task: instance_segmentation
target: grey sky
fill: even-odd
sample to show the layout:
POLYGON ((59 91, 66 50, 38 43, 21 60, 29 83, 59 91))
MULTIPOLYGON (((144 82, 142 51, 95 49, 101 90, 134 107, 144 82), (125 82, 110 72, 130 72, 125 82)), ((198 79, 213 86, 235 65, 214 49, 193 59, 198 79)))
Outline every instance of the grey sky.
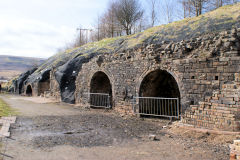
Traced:
POLYGON ((108 0, 0 0, 0 55, 6 54, 9 55, 23 56, 38 57, 48 57, 56 53, 57 49, 72 41, 77 33, 76 29, 80 24, 84 27, 91 27, 98 14, 100 14, 106 7, 108 0))
MULTIPOLYGON (((40 57, 44 58, 49 57, 56 53, 58 48, 62 48, 67 44, 74 40, 77 34, 76 28, 80 26, 80 25, 85 28, 93 28, 92 26, 98 15, 104 12, 107 6, 109 0, 0 0, 0 55, 9 55, 33 57, 40 57)), ((144 9, 147 10, 148 7, 147 0, 141 0, 144 9)), ((167 0, 170 1, 177 1, 175 0, 167 0)))

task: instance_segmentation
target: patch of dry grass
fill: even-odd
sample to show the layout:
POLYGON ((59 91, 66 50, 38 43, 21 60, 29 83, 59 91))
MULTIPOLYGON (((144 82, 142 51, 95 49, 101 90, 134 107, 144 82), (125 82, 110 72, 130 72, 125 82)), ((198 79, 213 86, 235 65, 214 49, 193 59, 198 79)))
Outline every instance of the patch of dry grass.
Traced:
POLYGON ((17 114, 16 111, 11 108, 4 100, 0 98, 0 117, 7 116, 16 115, 17 114))

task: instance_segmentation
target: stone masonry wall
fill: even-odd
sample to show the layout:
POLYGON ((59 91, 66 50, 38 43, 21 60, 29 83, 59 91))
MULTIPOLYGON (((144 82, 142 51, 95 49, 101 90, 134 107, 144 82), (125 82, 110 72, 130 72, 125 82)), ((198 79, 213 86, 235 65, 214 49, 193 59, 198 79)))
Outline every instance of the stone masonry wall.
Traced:
POLYGON ((38 91, 39 96, 42 95, 44 95, 44 91, 45 92, 50 90, 50 82, 46 81, 48 82, 39 82, 38 91))
POLYGON ((26 96, 27 96, 26 91, 27 93, 27 87, 30 85, 32 89, 32 96, 38 96, 38 83, 29 84, 29 83, 25 85, 24 86, 24 91, 23 95, 26 96))
MULTIPOLYGON (((239 108, 238 106, 239 100, 237 96, 239 95, 238 74, 240 70, 240 37, 240 29, 231 31, 227 31, 219 33, 208 34, 203 36, 185 41, 177 42, 161 42, 158 44, 153 44, 146 46, 141 46, 131 50, 127 50, 123 53, 106 54, 93 58, 90 62, 83 64, 82 68, 76 80, 76 90, 75 92, 76 104, 87 105, 86 93, 90 92, 90 84, 92 77, 96 72, 101 71, 107 75, 112 85, 113 103, 114 109, 119 110, 123 110, 127 113, 131 113, 131 105, 130 101, 133 96, 138 96, 141 83, 145 76, 158 69, 165 70, 173 76, 178 84, 180 92, 181 104, 183 116, 182 122, 188 124, 193 124, 199 127, 216 128, 216 129, 236 131, 239 130, 238 118, 239 108), (232 85, 236 88, 228 90, 232 85), (234 97, 227 97, 230 95, 234 95, 234 97), (205 117, 208 117, 206 121, 205 117)), ((51 87, 59 98, 60 93, 54 76, 51 80, 51 87)))
POLYGON ((182 74, 179 74, 177 67, 181 64, 171 65, 174 61, 172 59, 166 60, 167 62, 163 64, 159 63, 159 64, 151 57, 147 57, 139 55, 129 55, 123 62, 120 58, 120 57, 105 59, 109 57, 104 58, 105 63, 102 63, 100 67, 96 62, 100 58, 98 57, 94 58, 91 62, 83 65, 81 72, 80 72, 76 81, 76 97, 77 103, 82 103, 86 104, 87 103, 84 99, 85 95, 83 94, 90 92, 90 84, 92 76, 97 72, 100 71, 104 72, 110 80, 112 86, 113 96, 113 104, 115 108, 119 108, 124 106, 127 109, 131 109, 130 99, 134 96, 138 96, 139 92, 139 88, 142 80, 150 71, 153 71, 159 68, 166 70, 173 75, 175 79, 180 83, 179 87, 181 91, 183 96, 181 97, 183 106, 187 106, 185 99, 186 99, 185 94, 184 95, 185 90, 180 81, 182 74))
POLYGON ((54 68, 52 71, 51 69, 50 76, 50 92, 51 96, 55 98, 57 100, 61 101, 60 90, 59 85, 56 79, 55 78, 54 74, 55 72, 54 68))
MULTIPOLYGON (((227 84, 223 84, 219 87, 222 89, 215 89, 211 96, 206 96, 204 100, 205 101, 200 101, 198 105, 191 105, 188 111, 186 111, 184 116, 183 117, 182 122, 185 123, 200 127, 208 128, 212 129, 216 129, 232 131, 238 131, 240 130, 240 126, 239 122, 240 118, 240 103, 239 99, 240 93, 240 87, 239 74, 235 73, 234 77, 235 81, 228 81, 224 82, 227 84)), ((238 61, 239 61, 240 64, 240 58, 238 61)))

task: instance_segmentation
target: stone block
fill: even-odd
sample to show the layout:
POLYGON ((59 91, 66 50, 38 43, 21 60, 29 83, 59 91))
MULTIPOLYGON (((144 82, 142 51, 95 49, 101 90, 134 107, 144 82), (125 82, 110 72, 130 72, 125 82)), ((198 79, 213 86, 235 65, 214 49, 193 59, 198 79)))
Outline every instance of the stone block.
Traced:
MULTIPOLYGON (((238 61, 239 62, 240 61, 240 57, 230 57, 230 60, 233 61, 238 61)), ((233 53, 238 54, 240 52, 236 51, 232 51, 233 53)))
POLYGON ((219 62, 213 62, 213 66, 224 66, 228 65, 228 61, 221 62, 217 61, 219 62))
POLYGON ((240 74, 239 73, 235 73, 234 76, 236 82, 240 82, 240 74))
POLYGON ((218 68, 217 66, 217 72, 219 73, 224 72, 224 67, 223 66, 219 66, 218 68))
POLYGON ((211 84, 211 81, 206 80, 202 80, 201 79, 200 84, 209 85, 211 84))
POLYGON ((227 62, 231 59, 228 57, 220 57, 219 60, 221 62, 227 62))

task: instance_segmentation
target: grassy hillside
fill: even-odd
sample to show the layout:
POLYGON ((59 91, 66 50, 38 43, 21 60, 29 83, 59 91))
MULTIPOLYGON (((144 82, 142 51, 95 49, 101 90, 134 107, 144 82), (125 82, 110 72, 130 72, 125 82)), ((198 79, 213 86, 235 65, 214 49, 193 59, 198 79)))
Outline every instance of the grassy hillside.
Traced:
POLYGON ((202 15, 198 17, 188 18, 165 25, 157 26, 144 31, 133 35, 114 38, 105 39, 101 41, 87 44, 81 47, 68 50, 64 52, 55 55, 47 60, 37 71, 38 72, 47 68, 56 67, 60 66, 69 60, 77 56, 87 56, 91 53, 110 53, 120 52, 135 47, 152 43, 158 43, 164 41, 176 41, 187 40, 191 38, 199 36, 203 34, 216 32, 220 32, 224 30, 229 30, 233 27, 240 28, 240 3, 237 4, 225 6, 211 12, 202 15))
POLYGON ((23 57, 10 56, 0 55, 0 79, 6 78, 4 79, 10 79, 23 72, 33 67, 34 66, 42 64, 44 61, 44 59, 35 58, 23 57))

